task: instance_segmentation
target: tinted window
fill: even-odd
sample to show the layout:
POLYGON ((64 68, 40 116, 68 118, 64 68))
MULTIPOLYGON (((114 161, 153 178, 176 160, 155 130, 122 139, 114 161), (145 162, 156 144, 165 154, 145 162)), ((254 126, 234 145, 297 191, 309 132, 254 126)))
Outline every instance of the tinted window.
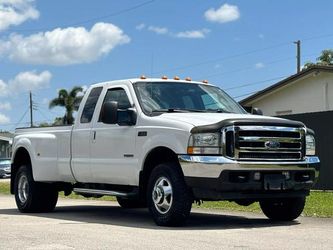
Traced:
POLYGON ((102 90, 102 87, 98 87, 92 89, 87 99, 83 110, 82 113, 80 121, 82 123, 89 123, 91 120, 93 116, 94 111, 99 97, 102 90))
POLYGON ((124 89, 118 88, 114 89, 112 89, 108 90, 104 100, 103 104, 106 102, 110 102, 114 101, 118 103, 118 124, 126 123, 130 118, 128 113, 127 110, 127 109, 131 107, 131 105, 127 95, 124 89))
POLYGON ((109 102, 114 101, 118 102, 118 105, 119 109, 126 109, 131 107, 128 97, 124 89, 109 89, 107 93, 104 102, 109 102))
POLYGON ((139 82, 134 85, 135 86, 142 109, 147 113, 162 112, 169 112, 169 110, 182 110, 190 112, 192 111, 201 112, 214 112, 237 113, 245 113, 241 106, 219 88, 209 85, 191 83, 175 82, 139 82))

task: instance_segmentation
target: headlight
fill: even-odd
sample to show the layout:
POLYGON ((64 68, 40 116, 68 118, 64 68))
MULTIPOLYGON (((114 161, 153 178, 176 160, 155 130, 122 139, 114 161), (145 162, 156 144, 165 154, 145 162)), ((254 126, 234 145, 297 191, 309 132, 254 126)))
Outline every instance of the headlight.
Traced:
POLYGON ((306 155, 315 155, 315 139, 313 135, 308 134, 307 136, 306 134, 306 155))
POLYGON ((212 155, 210 154, 216 155, 221 154, 220 139, 220 134, 218 133, 201 133, 197 134, 192 134, 190 137, 188 145, 187 152, 189 154, 197 154, 212 155))

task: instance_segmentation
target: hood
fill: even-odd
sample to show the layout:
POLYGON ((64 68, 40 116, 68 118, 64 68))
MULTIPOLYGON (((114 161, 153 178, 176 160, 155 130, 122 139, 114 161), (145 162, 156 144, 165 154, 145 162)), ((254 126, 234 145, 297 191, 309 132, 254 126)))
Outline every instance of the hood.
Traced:
POLYGON ((287 121, 287 120, 279 118, 265 116, 257 115, 245 114, 213 113, 165 113, 161 114, 160 118, 170 120, 182 122, 192 125, 195 127, 209 125, 218 123, 224 120, 235 119, 248 119, 252 121, 258 120, 258 122, 264 119, 264 120, 268 121, 272 121, 272 123, 282 121, 287 121))

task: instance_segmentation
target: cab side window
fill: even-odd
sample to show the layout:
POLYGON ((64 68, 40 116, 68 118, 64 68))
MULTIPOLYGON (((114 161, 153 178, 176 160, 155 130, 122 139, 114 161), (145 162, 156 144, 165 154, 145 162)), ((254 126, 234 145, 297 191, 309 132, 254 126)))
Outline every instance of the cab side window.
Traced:
POLYGON ((127 109, 131 107, 128 97, 124 89, 118 88, 114 89, 111 89, 107 91, 105 98, 103 103, 108 102, 114 101, 118 102, 118 108, 121 109, 127 109))
POLYGON ((104 87, 96 87, 91 90, 87 99, 84 107, 82 113, 80 120, 81 123, 90 123, 92 119, 95 108, 99 97, 103 88, 104 87))
MULTIPOLYGON (((114 89, 109 89, 106 94, 103 104, 107 102, 117 102, 118 104, 118 110, 117 114, 118 118, 118 122, 116 122, 120 125, 125 125, 129 122, 130 118, 130 117, 128 110, 126 110, 132 107, 128 97, 125 90, 121 88, 116 88, 114 89)), ((101 121, 101 118, 98 120, 101 121)))

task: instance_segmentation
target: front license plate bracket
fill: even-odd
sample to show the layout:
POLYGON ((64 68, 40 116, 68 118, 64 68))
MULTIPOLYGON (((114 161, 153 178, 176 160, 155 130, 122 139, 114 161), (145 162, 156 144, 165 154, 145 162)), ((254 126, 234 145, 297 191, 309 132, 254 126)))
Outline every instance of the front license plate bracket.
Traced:
POLYGON ((270 175, 265 175, 264 178, 264 189, 267 190, 285 190, 286 188, 286 179, 284 175, 277 174, 274 174, 270 175))

